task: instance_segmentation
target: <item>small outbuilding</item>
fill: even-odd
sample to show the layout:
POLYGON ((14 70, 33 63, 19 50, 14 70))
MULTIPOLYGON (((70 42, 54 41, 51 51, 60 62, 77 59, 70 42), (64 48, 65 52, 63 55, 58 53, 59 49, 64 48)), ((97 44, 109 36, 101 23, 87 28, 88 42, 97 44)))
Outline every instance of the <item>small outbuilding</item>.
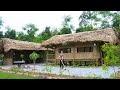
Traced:
POLYGON ((30 61, 29 55, 34 51, 36 51, 39 55, 40 53, 40 58, 38 58, 36 62, 39 63, 44 60, 46 56, 45 57, 45 52, 47 49, 43 47, 42 48, 40 43, 37 43, 25 41, 16 40, 7 38, 1 38, 0 41, 0 53, 4 54, 4 58, 3 63, 5 65, 12 65, 13 63, 13 61, 19 61, 21 60, 20 55, 23 54, 24 56, 24 58, 23 58, 26 64, 33 63, 31 59, 30 61))

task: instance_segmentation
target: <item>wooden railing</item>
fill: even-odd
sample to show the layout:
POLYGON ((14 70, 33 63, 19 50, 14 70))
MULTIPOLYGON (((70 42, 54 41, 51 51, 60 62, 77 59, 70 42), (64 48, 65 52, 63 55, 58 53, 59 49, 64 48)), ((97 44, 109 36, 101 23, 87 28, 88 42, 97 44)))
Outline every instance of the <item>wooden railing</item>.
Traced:
POLYGON ((48 59, 55 59, 55 54, 48 54, 48 59))

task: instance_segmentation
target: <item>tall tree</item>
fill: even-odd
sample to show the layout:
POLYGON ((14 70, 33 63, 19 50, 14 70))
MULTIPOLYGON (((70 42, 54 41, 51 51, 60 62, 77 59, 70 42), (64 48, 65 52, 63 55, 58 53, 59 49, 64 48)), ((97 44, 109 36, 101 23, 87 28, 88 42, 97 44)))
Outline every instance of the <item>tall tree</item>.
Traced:
POLYGON ((1 16, 0 18, 0 29, 2 27, 4 22, 3 21, 1 16))
MULTIPOLYGON (((0 19, 0 30, 1 28, 2 27, 4 22, 3 21, 1 16, 0 19)), ((0 31, 0 38, 3 38, 4 37, 3 32, 4 31, 0 31)))
POLYGON ((120 12, 115 12, 113 16, 115 17, 112 19, 112 27, 116 29, 118 31, 119 35, 119 40, 120 38, 120 12))
POLYGON ((3 38, 4 37, 3 32, 4 31, 0 31, 0 38, 3 38))
POLYGON ((15 29, 13 29, 9 26, 6 27, 7 31, 5 32, 5 36, 3 37, 14 39, 16 38, 16 33, 15 29))
POLYGON ((27 35, 26 35, 22 32, 17 32, 16 39, 18 40, 27 41, 28 40, 27 35))
POLYGON ((102 59, 104 60, 104 64, 107 65, 109 65, 113 67, 115 76, 116 76, 115 67, 114 67, 116 63, 120 61, 120 54, 119 56, 120 47, 115 45, 110 45, 109 43, 105 43, 104 45, 103 43, 101 50, 102 48, 102 51, 107 55, 102 59))
POLYGON ((100 20, 101 24, 99 28, 100 29, 108 28, 112 27, 112 21, 114 13, 110 11, 98 11, 98 16, 96 17, 100 16, 101 18, 101 22, 100 20))
POLYGON ((79 24, 79 28, 76 29, 76 33, 85 31, 89 31, 96 30, 96 28, 94 26, 98 25, 97 24, 101 19, 97 17, 98 12, 96 11, 82 11, 84 12, 80 15, 79 20, 80 20, 79 24))
POLYGON ((45 40, 49 39, 52 35, 51 34, 50 27, 45 27, 45 30, 41 33, 43 40, 45 40))
POLYGON ((60 31, 60 34, 68 34, 72 33, 73 26, 70 24, 72 17, 70 16, 65 16, 64 18, 63 25, 61 26, 63 26, 60 31))
POLYGON ((27 31, 27 37, 29 38, 25 38, 28 40, 26 41, 32 41, 30 42, 34 41, 36 32, 38 31, 38 28, 33 24, 26 24, 24 28, 23 26, 23 30, 27 31))
POLYGON ((86 31, 90 31, 98 29, 113 28, 113 27, 118 28, 119 28, 120 14, 119 15, 120 12, 118 11, 82 11, 84 12, 80 15, 79 19, 80 21, 79 26, 80 27, 76 29, 76 32, 86 31))
POLYGON ((42 35, 40 34, 38 35, 37 35, 33 41, 34 42, 38 43, 42 43, 44 41, 42 35))
POLYGON ((56 28, 52 30, 51 33, 52 36, 58 35, 59 33, 57 29, 58 28, 56 28))

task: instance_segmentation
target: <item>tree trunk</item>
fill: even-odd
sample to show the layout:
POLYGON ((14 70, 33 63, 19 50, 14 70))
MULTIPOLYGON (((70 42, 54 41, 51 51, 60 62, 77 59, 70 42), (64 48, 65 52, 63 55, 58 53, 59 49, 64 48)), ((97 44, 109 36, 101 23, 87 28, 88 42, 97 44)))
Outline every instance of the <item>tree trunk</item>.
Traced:
POLYGON ((35 70, 35 60, 33 61, 34 63, 34 72, 35 70))

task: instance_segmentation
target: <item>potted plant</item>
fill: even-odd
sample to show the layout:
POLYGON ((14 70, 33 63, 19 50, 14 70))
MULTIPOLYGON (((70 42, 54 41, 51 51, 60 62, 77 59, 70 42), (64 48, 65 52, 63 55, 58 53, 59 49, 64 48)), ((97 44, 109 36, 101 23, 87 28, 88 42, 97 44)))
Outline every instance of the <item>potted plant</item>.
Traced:
POLYGON ((22 59, 23 62, 24 55, 22 54, 20 54, 20 58, 22 59))

